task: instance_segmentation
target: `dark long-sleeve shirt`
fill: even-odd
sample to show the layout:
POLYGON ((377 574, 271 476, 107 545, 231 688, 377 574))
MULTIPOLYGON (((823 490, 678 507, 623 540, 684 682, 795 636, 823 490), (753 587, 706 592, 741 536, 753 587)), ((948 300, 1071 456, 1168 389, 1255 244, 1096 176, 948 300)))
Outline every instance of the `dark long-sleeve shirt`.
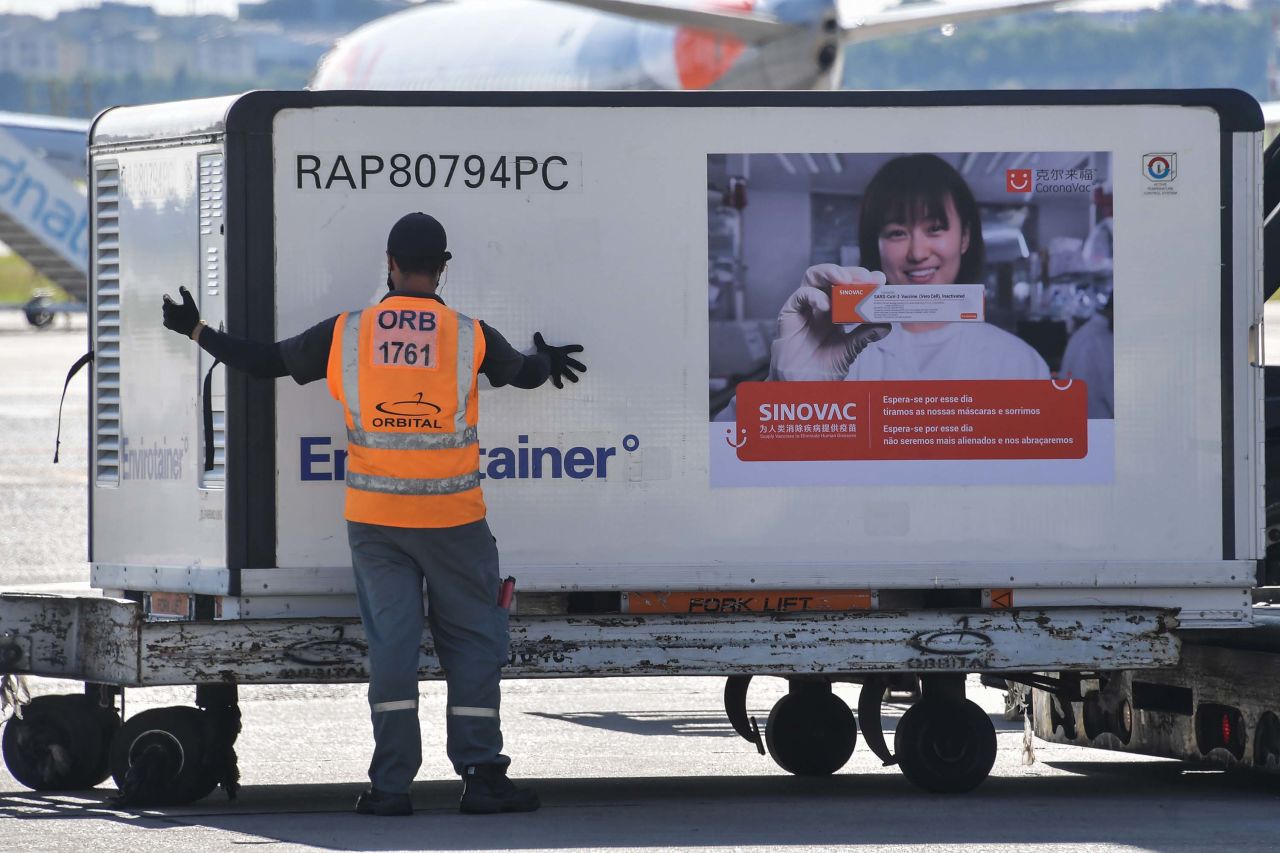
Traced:
MULTIPOLYGON (((295 336, 275 343, 259 342, 233 336, 206 327, 200 334, 199 343, 202 348, 226 364, 260 378, 292 377, 299 385, 326 378, 330 350, 337 319, 335 315, 295 336)), ((479 369, 494 387, 509 385, 524 389, 537 388, 545 382, 550 373, 550 358, 544 354, 525 355, 519 352, 497 331, 481 321, 480 325, 485 339, 485 355, 479 369)), ((438 295, 401 292, 392 292, 388 296, 410 296, 444 302, 438 295)))

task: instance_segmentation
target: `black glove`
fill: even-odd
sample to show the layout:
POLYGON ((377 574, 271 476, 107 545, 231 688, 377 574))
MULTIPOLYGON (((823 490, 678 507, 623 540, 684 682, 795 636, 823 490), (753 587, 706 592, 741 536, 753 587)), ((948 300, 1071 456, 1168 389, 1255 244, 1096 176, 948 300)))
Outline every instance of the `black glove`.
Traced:
POLYGON ((562 378, 576 383, 579 377, 572 371, 586 372, 586 366, 571 356, 572 353, 578 353, 583 351, 583 347, 579 345, 555 346, 548 345, 540 332, 535 334, 534 341, 537 352, 548 356, 550 360, 550 378, 557 389, 563 388, 562 378))
POLYGON ((192 296, 185 287, 180 287, 179 291, 183 301, 180 305, 174 302, 168 294, 163 294, 163 325, 167 328, 185 336, 190 337, 200 320, 200 312, 192 296))

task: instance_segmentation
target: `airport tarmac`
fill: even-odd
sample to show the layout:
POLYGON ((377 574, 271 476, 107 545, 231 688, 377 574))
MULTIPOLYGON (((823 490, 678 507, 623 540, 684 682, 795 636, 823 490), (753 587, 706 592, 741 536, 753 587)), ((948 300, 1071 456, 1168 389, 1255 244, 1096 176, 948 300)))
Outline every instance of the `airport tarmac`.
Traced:
MULTIPOLYGON (((1034 764, 1023 764, 1023 725, 1000 719, 1001 694, 975 686, 971 695, 993 714, 1000 746, 993 777, 968 796, 934 796, 914 790, 894 768, 885 768, 860 744, 848 766, 829 779, 792 778, 732 732, 722 712, 720 679, 665 678, 516 681, 505 684, 503 715, 513 776, 539 788, 545 807, 533 815, 465 817, 455 812, 459 786, 443 756, 444 685, 424 684, 421 715, 425 759, 414 794, 417 816, 382 820, 351 814, 372 746, 362 685, 248 687, 241 690, 244 730, 237 745, 243 788, 234 802, 218 792, 191 807, 128 811, 111 805, 112 783, 76 794, 34 795, 0 769, 0 851, 164 851, 178 853, 264 848, 276 851, 525 850, 949 850, 986 851, 1273 850, 1280 845, 1280 780, 1187 767, 1178 763, 1036 742, 1034 764)), ((51 464, 58 397, 67 368, 86 349, 82 318, 69 330, 31 331, 16 312, 0 313, 0 588, 69 589, 85 582, 86 382, 73 381, 64 412, 61 464, 51 464)), ((126 711, 192 702, 191 688, 129 690, 126 711)), ((762 724, 784 685, 779 679, 759 679, 752 689, 749 708, 762 724)), ((35 693, 76 691, 77 683, 35 680, 35 693)), ((836 690, 852 704, 857 692, 843 685, 836 690)), ((892 728, 901 707, 889 710, 886 726, 892 728)))

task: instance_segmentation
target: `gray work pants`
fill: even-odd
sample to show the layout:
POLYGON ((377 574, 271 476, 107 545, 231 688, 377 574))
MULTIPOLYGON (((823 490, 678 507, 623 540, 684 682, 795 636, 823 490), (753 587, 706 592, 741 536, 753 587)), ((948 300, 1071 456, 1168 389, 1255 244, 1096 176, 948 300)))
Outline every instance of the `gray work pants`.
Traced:
POLYGON ((424 626, 423 581, 427 588, 427 613, 436 652, 448 684, 447 753, 459 775, 468 765, 493 764, 505 767, 510 760, 501 754, 502 742, 498 712, 500 668, 508 661, 508 612, 496 605, 500 585, 498 551, 485 519, 470 524, 448 528, 402 528, 347 522, 359 607, 368 642, 370 677, 369 694, 375 744, 369 775, 374 788, 387 793, 406 793, 422 762, 418 714, 418 666, 424 626))

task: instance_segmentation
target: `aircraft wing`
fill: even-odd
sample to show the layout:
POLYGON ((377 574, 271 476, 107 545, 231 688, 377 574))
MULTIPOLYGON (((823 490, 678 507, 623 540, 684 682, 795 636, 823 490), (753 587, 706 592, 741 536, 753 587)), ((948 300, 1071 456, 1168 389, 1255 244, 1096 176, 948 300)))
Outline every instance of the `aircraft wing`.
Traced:
POLYGON ((1064 4, 1065 0, 961 0, 957 2, 915 3, 903 6, 898 6, 860 16, 842 28, 841 40, 844 44, 921 31, 942 26, 1021 12, 1052 8, 1064 4))
POLYGON ((795 27, 766 14, 690 8, 635 0, 556 0, 566 4, 624 16, 632 19, 697 29, 725 35, 749 44, 764 43, 793 31, 795 27))

